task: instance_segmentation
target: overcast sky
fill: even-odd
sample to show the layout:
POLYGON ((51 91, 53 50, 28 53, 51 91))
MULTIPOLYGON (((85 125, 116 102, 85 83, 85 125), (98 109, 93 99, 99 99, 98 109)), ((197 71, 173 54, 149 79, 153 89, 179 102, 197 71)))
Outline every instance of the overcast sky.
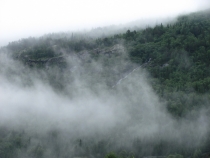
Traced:
POLYGON ((46 33, 76 30, 80 30, 115 24, 115 25, 122 24, 140 19, 170 17, 182 13, 186 13, 203 9, 210 8, 210 0, 0 0, 0 46, 7 44, 10 41, 31 36, 39 36, 46 33))

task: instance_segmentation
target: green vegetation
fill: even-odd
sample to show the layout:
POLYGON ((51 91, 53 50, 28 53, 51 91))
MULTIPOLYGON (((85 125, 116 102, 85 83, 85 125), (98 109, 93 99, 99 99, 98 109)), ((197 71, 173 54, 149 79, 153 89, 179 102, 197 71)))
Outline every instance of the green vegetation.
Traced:
MULTIPOLYGON (((7 47, 1 48, 8 51, 14 58, 19 60, 33 68, 39 68, 46 69, 46 65, 51 66, 57 66, 62 69, 65 68, 64 56, 71 54, 75 54, 84 59, 84 65, 88 67, 89 60, 85 58, 86 54, 90 55, 92 59, 101 59, 107 67, 106 71, 100 74, 98 73, 91 77, 106 77, 110 80, 107 83, 108 87, 112 88, 113 84, 121 74, 112 75, 114 71, 109 74, 110 68, 114 67, 113 58, 118 58, 120 54, 112 53, 119 43, 124 45, 128 54, 126 60, 130 60, 138 66, 140 65, 150 73, 151 78, 148 79, 152 85, 154 90, 160 98, 166 102, 167 109, 173 117, 179 120, 185 117, 189 119, 199 116, 196 110, 202 107, 208 107, 210 99, 210 10, 202 12, 195 13, 178 17, 177 21, 173 24, 157 25, 153 28, 149 27, 143 30, 127 30, 127 32, 107 37, 95 39, 87 36, 77 35, 67 36, 65 34, 58 38, 52 35, 45 36, 38 39, 33 38, 23 39, 17 42, 12 42, 7 47)), ((46 148, 45 144, 32 144, 29 137, 25 136, 23 131, 17 133, 9 131, 0 131, 0 158, 13 158, 19 153, 24 152, 32 157, 41 158, 44 154, 46 148)), ((199 148, 190 148, 187 152, 179 146, 169 142, 159 142, 153 145, 154 149, 152 152, 153 155, 168 155, 168 158, 181 158, 190 156, 194 158, 202 157, 202 152, 208 152, 210 145, 209 137, 199 148)), ((110 153, 105 156, 109 151, 103 148, 109 146, 104 143, 94 143, 90 145, 86 145, 84 150, 81 150, 86 154, 91 153, 103 153, 106 158, 129 158, 146 156, 149 154, 143 151, 143 143, 136 141, 132 147, 136 150, 134 155, 128 155, 122 156, 114 153, 110 153)), ((52 142, 52 148, 59 151, 61 150, 56 142, 52 142)), ((62 89, 63 85, 59 82, 52 82, 55 87, 62 89)), ((124 69, 120 72, 128 73, 128 70, 124 69)), ((134 69, 133 64, 126 67, 134 69)), ((55 77, 51 76, 52 80, 55 77)))

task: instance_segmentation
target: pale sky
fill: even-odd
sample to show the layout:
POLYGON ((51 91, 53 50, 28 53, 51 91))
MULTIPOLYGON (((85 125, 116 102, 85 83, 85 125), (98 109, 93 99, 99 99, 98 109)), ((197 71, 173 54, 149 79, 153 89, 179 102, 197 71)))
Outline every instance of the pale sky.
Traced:
POLYGON ((210 0, 0 0, 0 46, 7 44, 8 42, 31 36, 40 36, 47 33, 70 31, 75 31, 105 26, 114 24, 115 25, 128 23, 139 19, 172 17, 181 13, 186 13, 204 9, 210 8, 210 0))

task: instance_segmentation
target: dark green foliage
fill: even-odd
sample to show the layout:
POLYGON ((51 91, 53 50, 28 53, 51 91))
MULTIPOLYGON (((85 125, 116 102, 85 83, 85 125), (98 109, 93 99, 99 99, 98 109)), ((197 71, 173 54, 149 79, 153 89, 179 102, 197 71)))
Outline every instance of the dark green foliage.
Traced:
POLYGON ((3 130, 3 127, 0 132, 0 157, 5 158, 11 158, 15 157, 16 154, 20 151, 24 151, 27 147, 29 145, 27 139, 24 134, 25 133, 17 132, 11 132, 7 130, 3 130))
POLYGON ((163 85, 161 88, 167 87, 171 87, 173 92, 175 90, 187 91, 191 86, 196 92, 203 93, 209 91, 209 87, 208 78, 210 74, 209 68, 210 55, 209 57, 210 43, 210 29, 209 31, 210 23, 209 12, 206 13, 192 14, 188 16, 183 16, 179 17, 177 22, 173 25, 168 26, 158 25, 153 28, 148 28, 142 31, 137 32, 137 33, 136 38, 130 39, 132 38, 127 39, 128 34, 136 34, 136 33, 128 31, 125 35, 126 43, 128 49, 132 60, 138 63, 141 62, 147 62, 151 57, 151 66, 148 68, 154 77, 159 79, 163 85))
MULTIPOLYGON (((52 35, 38 39, 33 38, 23 39, 17 42, 10 43, 7 48, 14 58, 21 60, 25 64, 34 67, 45 69, 49 66, 59 69, 59 74, 49 76, 50 84, 57 89, 62 90, 65 86, 62 82, 66 75, 61 73, 66 66, 65 60, 65 55, 71 54, 76 55, 83 60, 83 67, 88 67, 89 60, 84 57, 89 54, 93 60, 101 60, 102 64, 105 68, 103 72, 99 72, 96 68, 93 72, 85 71, 89 74, 91 82, 91 77, 99 78, 98 80, 105 78, 110 81, 106 84, 111 88, 113 84, 121 74, 114 71, 115 65, 113 58, 118 58, 119 54, 111 52, 116 44, 123 43, 129 55, 130 60, 148 70, 152 76, 149 80, 155 91, 166 104, 167 109, 174 118, 178 119, 188 116, 190 120, 198 116, 197 109, 208 105, 210 98, 209 94, 210 92, 210 12, 206 11, 178 17, 177 21, 173 24, 163 25, 164 24, 157 25, 153 28, 149 27, 143 30, 128 30, 124 33, 108 37, 94 39, 86 36, 74 35, 67 37, 56 38, 52 35), (56 75, 59 76, 59 80, 56 80, 56 75)), ((11 132, 4 132, 0 131, 0 157, 5 158, 12 158, 20 151, 26 152, 31 157, 39 158, 44 157, 46 145, 40 144, 31 144, 29 138, 23 134, 19 134, 11 132)), ((164 142, 161 140, 147 144, 142 142, 137 139, 132 146, 136 153, 135 157, 149 155, 149 154, 158 155, 169 155, 168 158, 183 158, 183 156, 197 158, 201 156, 201 150, 189 149, 189 151, 183 151, 181 147, 169 142, 164 142), (145 149, 153 147, 152 151, 145 149), (177 152, 179 154, 170 155, 177 152)), ((112 153, 106 154, 108 150, 109 146, 107 142, 101 141, 92 144, 84 145, 83 140, 77 142, 75 155, 82 153, 87 154, 92 153, 97 154, 101 157, 110 158, 119 158, 128 157, 133 158, 132 154, 123 155, 112 153)), ((57 158, 63 150, 56 141, 57 133, 52 133, 52 139, 49 140, 53 149, 57 154, 57 158)), ((210 146, 209 141, 205 141, 202 149, 208 150, 210 146)), ((121 72, 130 72, 122 68, 121 72)), ((92 83, 91 86, 97 83, 92 83)))
POLYGON ((202 157, 202 153, 200 149, 196 149, 194 153, 193 154, 193 158, 198 158, 202 157))
POLYGON ((40 145, 38 145, 34 147, 33 148, 30 152, 30 155, 35 158, 42 158, 44 154, 44 150, 42 146, 40 145))
POLYGON ((116 154, 114 153, 110 153, 106 155, 105 158, 118 158, 116 154))
POLYGON ((105 156, 105 158, 134 158, 134 157, 131 153, 130 155, 126 153, 121 153, 117 154, 113 152, 110 153, 105 156))
POLYGON ((166 158, 185 158, 181 155, 177 154, 173 155, 170 155, 166 158))

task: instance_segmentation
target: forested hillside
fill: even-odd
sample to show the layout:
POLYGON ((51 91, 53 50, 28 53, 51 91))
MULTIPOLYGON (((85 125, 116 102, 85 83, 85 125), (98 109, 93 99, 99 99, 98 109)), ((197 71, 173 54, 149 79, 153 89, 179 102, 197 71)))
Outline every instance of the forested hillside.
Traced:
MULTIPOLYGON (((95 37, 84 34, 77 33, 49 34, 36 39, 32 37, 12 42, 0 50, 13 58, 16 62, 20 62, 22 70, 15 73, 16 69, 9 68, 5 69, 13 74, 5 73, 4 65, 0 68, 0 72, 5 74, 8 81, 19 83, 20 82, 14 75, 24 76, 24 82, 20 81, 25 88, 29 85, 33 85, 33 78, 41 78, 43 82, 49 84, 58 93, 73 98, 84 94, 83 99, 89 96, 87 89, 91 89, 91 93, 100 98, 102 97, 104 102, 108 102, 116 99, 113 97, 124 98, 120 101, 113 101, 118 108, 120 103, 126 104, 126 108, 129 112, 129 116, 137 119, 144 120, 149 114, 137 110, 136 105, 147 99, 147 95, 144 95, 143 90, 147 91, 152 104, 156 102, 160 102, 161 106, 155 110, 150 115, 156 114, 158 125, 162 120, 166 121, 154 135, 130 136, 126 139, 122 138, 124 134, 117 134, 127 127, 120 121, 116 121, 120 127, 108 127, 108 132, 97 140, 97 132, 89 137, 80 133, 78 137, 65 139, 65 132, 54 129, 45 136, 40 136, 35 132, 31 135, 22 129, 7 128, 5 124, 0 124, 0 157, 5 158, 14 158, 17 153, 19 157, 50 157, 53 152, 54 157, 76 157, 80 156, 113 158, 118 157, 130 157, 163 156, 171 158, 194 157, 192 158, 206 157, 210 151, 210 146, 209 119, 208 115, 204 117, 199 115, 209 113, 210 93, 210 10, 205 11, 179 16, 175 22, 166 24, 158 24, 154 27, 149 26, 145 29, 127 30, 126 32, 113 35, 105 36, 95 37), (202 143, 194 143, 197 139, 198 133, 204 129, 192 130, 204 120, 205 124, 205 137, 200 136, 199 139, 202 143), (177 121, 170 130, 170 125, 165 118, 169 118, 177 121), (145 84, 151 85, 152 91, 148 87, 141 89, 144 85, 134 85, 140 81, 145 84), (178 134, 172 130, 179 126, 185 132, 178 134), (144 79, 136 77, 135 72, 143 74, 144 79), (166 110, 167 114, 158 111, 162 108, 162 104, 166 110), (33 72, 32 78, 24 75, 33 72), (107 98, 103 98, 105 93, 109 94, 107 98), (130 94, 141 92, 142 96, 135 94, 130 94), (101 94, 102 89, 107 89, 101 94), (128 76, 134 76, 131 80, 128 76), (167 133, 167 139, 163 133, 167 133), (127 140, 132 140, 127 144, 127 140), (79 77, 75 79, 75 75, 79 77), (138 111, 141 115, 137 115, 138 111), (192 137, 188 136, 192 133, 192 137)), ((124 136, 133 132, 137 125, 140 130, 145 126, 140 126, 128 119, 129 124, 133 124, 124 136)), ((143 107, 144 111, 149 111, 147 106, 143 107)), ((75 124, 74 129, 80 131, 75 124)), ((119 114, 117 109, 115 114, 119 114)), ((99 103, 99 100, 93 103, 99 103)), ((128 118, 123 114, 121 116, 128 118)))
POLYGON ((115 35, 111 37, 101 38, 96 39, 80 34, 76 35, 72 34, 48 35, 44 36, 39 39, 31 38, 21 40, 17 42, 12 42, 6 47, 16 55, 21 52, 21 56, 26 56, 31 59, 39 60, 43 58, 50 58, 60 55, 55 53, 55 50, 60 48, 65 49, 66 53, 75 52, 87 51, 91 53, 95 53, 97 48, 100 52, 100 49, 109 48, 121 42, 124 44, 130 56, 131 60, 139 64, 140 64, 150 61, 148 69, 154 78, 159 79, 162 85, 161 89, 172 91, 176 90, 179 91, 195 91, 199 93, 204 93, 209 91, 209 77, 210 39, 210 22, 209 18, 210 12, 206 11, 178 17, 177 21, 173 24, 162 25, 162 24, 157 25, 153 28, 149 27, 143 30, 137 30, 131 31, 129 30, 125 33, 115 35))

